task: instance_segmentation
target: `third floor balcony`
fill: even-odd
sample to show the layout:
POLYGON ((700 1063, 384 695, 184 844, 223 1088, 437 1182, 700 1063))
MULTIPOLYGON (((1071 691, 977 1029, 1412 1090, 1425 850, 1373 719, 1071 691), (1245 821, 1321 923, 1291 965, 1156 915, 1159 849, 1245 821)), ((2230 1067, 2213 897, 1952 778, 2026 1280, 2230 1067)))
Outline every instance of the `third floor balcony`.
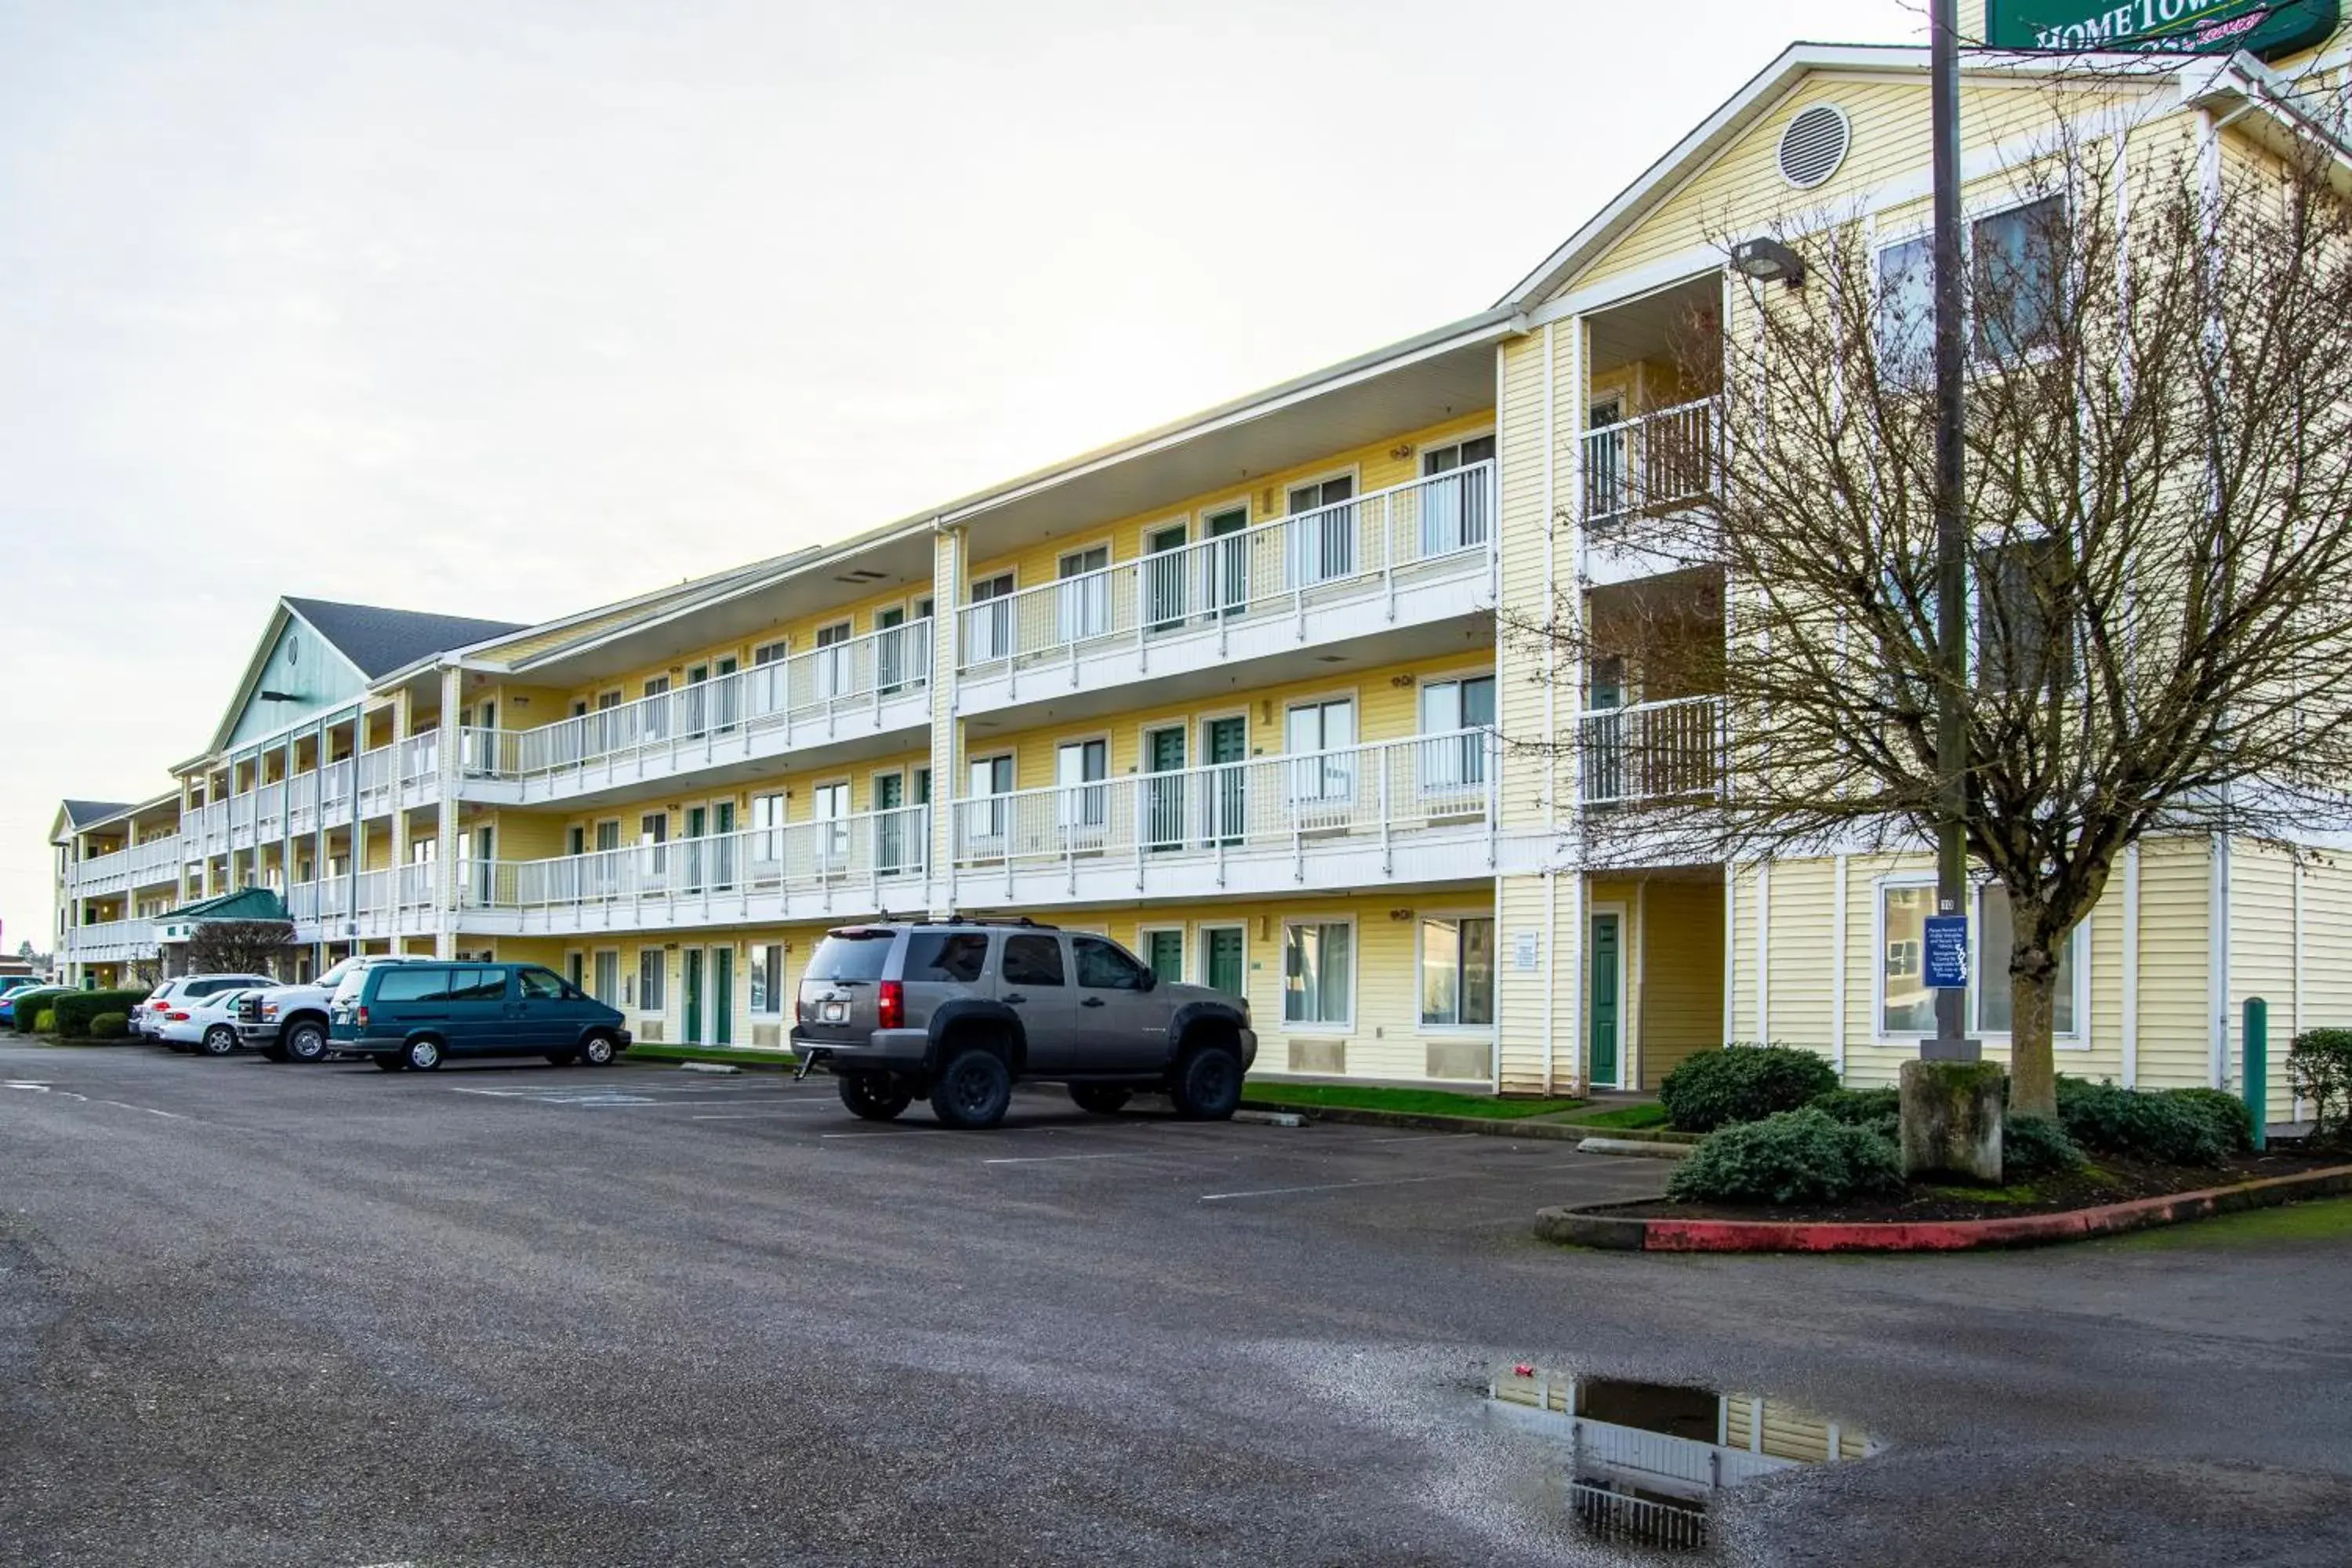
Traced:
POLYGON ((465 731, 464 793, 468 799, 525 805, 617 796, 642 784, 659 784, 681 774, 830 750, 847 759, 929 729, 932 622, 921 619, 691 682, 656 694, 521 731, 471 729, 465 731))
POLYGON ((1435 626, 1492 608, 1496 507, 1495 466, 1491 459, 1093 569, 959 607, 955 632, 961 712, 982 712, 1144 681, 1176 681, 1255 660, 1276 660, 1307 648, 1435 626))

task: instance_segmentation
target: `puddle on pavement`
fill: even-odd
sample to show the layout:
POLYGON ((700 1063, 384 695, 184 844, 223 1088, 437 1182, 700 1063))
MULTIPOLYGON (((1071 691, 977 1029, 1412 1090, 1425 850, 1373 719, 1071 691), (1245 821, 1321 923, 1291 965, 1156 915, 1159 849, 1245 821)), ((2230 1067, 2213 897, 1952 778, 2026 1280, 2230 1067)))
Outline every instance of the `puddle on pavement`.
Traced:
POLYGON ((1495 1375, 1486 1393, 1495 1416, 1557 1447, 1564 1492, 1559 1503, 1586 1536, 1613 1545, 1676 1553, 1703 1553, 1714 1544, 1713 1509, 1720 1492, 1764 1476, 1802 1466, 1860 1460, 1879 1453, 1884 1446, 1865 1433, 1780 1399, 1686 1386, 1553 1373, 1523 1364, 1495 1375))

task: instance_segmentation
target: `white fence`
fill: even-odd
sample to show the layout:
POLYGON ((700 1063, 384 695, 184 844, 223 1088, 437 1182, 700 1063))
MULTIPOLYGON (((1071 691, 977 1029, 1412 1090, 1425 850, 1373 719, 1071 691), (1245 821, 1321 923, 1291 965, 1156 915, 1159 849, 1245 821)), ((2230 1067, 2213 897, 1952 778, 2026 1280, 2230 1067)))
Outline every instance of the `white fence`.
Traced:
POLYGON ((1300 613, 1309 600, 1334 586, 1377 581, 1418 563, 1486 552, 1494 528, 1494 464, 1486 461, 1139 558, 1115 563, 958 608, 958 668, 967 670, 1008 663, 1020 666, 1072 656, 1085 645, 1113 637, 1145 638, 1262 613, 1300 613))
POLYGON ((1588 527, 1601 528, 1688 505, 1712 493, 1717 473, 1717 406, 1714 399, 1701 399, 1595 428, 1582 437, 1582 518, 1588 527))
POLYGON ((1496 771, 1493 731, 1478 729, 1400 741, 963 799, 952 803, 952 853, 959 870, 1046 865, 1122 853, 1145 860, 1190 853, 1213 855, 1276 848, 1298 852, 1312 841, 1393 836, 1434 826, 1491 822, 1496 771))
POLYGON ((472 908, 533 910, 704 900, 715 904, 825 888, 847 888, 924 877, 928 861, 929 808, 916 806, 824 820, 795 822, 698 837, 522 862, 476 862, 467 868, 463 896, 472 908))
POLYGON ((713 737, 759 732, 808 719, 875 708, 901 693, 923 689, 929 683, 931 622, 926 618, 677 687, 668 691, 522 731, 467 730, 464 770, 473 775, 498 778, 533 778, 704 742, 713 737))

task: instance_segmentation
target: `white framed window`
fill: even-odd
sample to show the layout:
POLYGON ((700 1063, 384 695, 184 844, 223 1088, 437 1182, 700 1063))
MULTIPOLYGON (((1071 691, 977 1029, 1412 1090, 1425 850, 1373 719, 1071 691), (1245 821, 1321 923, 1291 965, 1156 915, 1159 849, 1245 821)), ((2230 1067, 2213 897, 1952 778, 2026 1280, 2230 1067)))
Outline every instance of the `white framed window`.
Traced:
POLYGON ((816 784, 812 790, 812 816, 817 826, 816 847, 820 868, 830 872, 846 869, 850 857, 851 783, 845 779, 816 784))
POLYGON ((1290 706, 1286 714, 1286 752, 1295 757, 1289 767, 1292 798, 1300 802, 1342 802, 1352 798, 1355 758, 1350 751, 1356 741, 1355 702, 1351 695, 1290 706))
POLYGON ((1354 949, 1355 928, 1352 920, 1286 921, 1284 926, 1284 1023, 1289 1025, 1345 1030, 1352 1028, 1355 961, 1354 949))
POLYGON ((749 965, 750 1011, 756 1016, 773 1016, 782 1012, 782 948, 781 944, 755 944, 751 947, 749 965))
POLYGON ((1100 829, 1107 820, 1108 742, 1100 737, 1060 743, 1056 749, 1056 824, 1063 828, 1100 829))
POLYGON ((1494 1024, 1495 967, 1495 923, 1492 916, 1433 914, 1421 917, 1419 931, 1420 1014, 1423 1027, 1490 1029, 1494 1024))
POLYGON ((814 635, 816 689, 818 699, 827 700, 851 693, 855 687, 850 644, 853 640, 854 622, 845 619, 817 629, 814 635))
POLYGON ((1293 584, 1303 586, 1349 576, 1356 571, 1356 507, 1350 504, 1355 493, 1355 476, 1349 473, 1292 487, 1287 490, 1286 515, 1293 520, 1287 530, 1287 552, 1293 584))
POLYGON ((1108 635, 1111 628, 1110 584, 1110 551, 1108 543, 1097 543, 1063 554, 1057 562, 1056 634, 1059 643, 1071 643, 1108 635))
MULTIPOLYGON (((2067 203, 2063 195, 2053 195, 1970 216, 1963 228, 1964 266, 1969 270, 1968 353, 1971 364, 1980 367, 2016 361, 2045 349, 2058 325, 2065 293, 2067 203)), ((1879 247, 1875 258, 1879 299, 1877 343, 1882 376, 1895 384, 1922 389, 1933 384, 1934 266, 1932 233, 1915 233, 1879 247)))
POLYGON ((608 1005, 618 1006, 620 1000, 620 956, 617 949, 599 949, 593 953, 591 994, 594 999, 608 1005))
POLYGON ((1436 737, 1420 746, 1420 778, 1424 786, 1445 787, 1483 784, 1486 775, 1486 731, 1496 720, 1496 681, 1491 674, 1460 676, 1425 682, 1419 689, 1420 724, 1423 736, 1436 737))
MULTIPOLYGON (((1876 885, 1874 993, 1876 1033, 1882 1037, 1916 1037, 1936 1032, 1936 993, 1925 984, 1925 921, 1936 910, 1936 879, 1925 873, 1883 878, 1876 885)), ((2006 1036, 2011 1027, 2006 959, 2012 938, 2007 896, 1997 883, 1979 883, 1973 891, 1969 943, 1970 967, 1968 1004, 1971 1027, 1981 1036, 2006 1036)), ((2079 1049, 2087 1045, 2089 921, 2079 923, 2061 955, 2053 1012, 2053 1037, 2060 1045, 2079 1049)))
MULTIPOLYGON (((2007 890, 1996 882, 1977 886, 1971 937, 1971 1016, 1976 1031, 1986 1036, 2011 1034, 2012 998, 2007 973, 2007 954, 2014 940, 2007 890)), ((2086 1048, 2089 920, 2077 924, 2060 955, 2053 1004, 2053 1042, 2063 1047, 2086 1048)))
POLYGON ((982 663, 1010 657, 1013 653, 1011 598, 1016 591, 1015 574, 1008 571, 971 581, 969 602, 975 609, 965 617, 965 658, 968 663, 982 663))
POLYGON ((1496 449, 1496 437, 1490 433, 1423 449, 1421 470, 1427 482, 1420 487, 1422 554, 1431 557, 1486 544, 1489 535, 1489 489, 1477 465, 1493 463, 1496 449))
POLYGON ((1010 753, 971 759, 968 765, 969 799, 985 804, 967 807, 966 832, 974 837, 1000 840, 1006 831, 1009 808, 1003 797, 1013 793, 1014 758, 1010 753))
POLYGON ((657 947, 641 949, 638 979, 638 1005, 641 1011, 658 1014, 664 1011, 666 1004, 666 960, 664 951, 657 947))

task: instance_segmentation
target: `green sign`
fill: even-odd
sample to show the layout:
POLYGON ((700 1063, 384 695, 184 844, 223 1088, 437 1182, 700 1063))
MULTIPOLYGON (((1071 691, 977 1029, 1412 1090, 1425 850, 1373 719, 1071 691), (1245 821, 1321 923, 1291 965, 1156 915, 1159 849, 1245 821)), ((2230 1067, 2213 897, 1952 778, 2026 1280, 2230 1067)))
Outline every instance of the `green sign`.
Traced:
POLYGON ((2340 18, 2337 0, 1988 0, 1986 46, 1996 50, 2084 52, 2137 50, 2227 53, 2247 51, 2265 59, 2315 46, 2335 33, 2340 18))

